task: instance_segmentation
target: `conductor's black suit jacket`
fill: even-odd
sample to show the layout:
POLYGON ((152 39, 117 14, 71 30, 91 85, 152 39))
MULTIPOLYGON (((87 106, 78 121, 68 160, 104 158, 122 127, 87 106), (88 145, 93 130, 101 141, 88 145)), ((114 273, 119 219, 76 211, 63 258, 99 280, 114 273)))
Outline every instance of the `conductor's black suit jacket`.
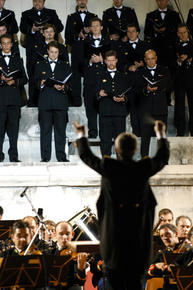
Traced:
POLYGON ((101 159, 94 155, 91 151, 88 144, 87 138, 83 137, 77 140, 79 155, 82 161, 101 175, 102 175, 100 196, 97 202, 97 206, 100 231, 100 236, 101 254, 108 269, 112 270, 121 269, 130 273, 133 271, 133 273, 143 274, 149 262, 151 247, 152 228, 154 217, 154 209, 156 205, 156 200, 150 187, 148 179, 159 171, 167 164, 169 157, 169 147, 166 139, 160 139, 158 142, 158 149, 154 158, 148 158, 138 161, 134 161, 130 159, 126 160, 118 160, 107 157, 101 159))

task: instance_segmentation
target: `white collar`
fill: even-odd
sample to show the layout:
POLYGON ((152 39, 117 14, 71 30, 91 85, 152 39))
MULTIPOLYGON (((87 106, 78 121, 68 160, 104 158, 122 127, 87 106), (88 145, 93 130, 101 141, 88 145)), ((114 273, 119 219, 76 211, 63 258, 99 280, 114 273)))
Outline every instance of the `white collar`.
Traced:
POLYGON ((129 40, 129 41, 131 44, 134 43, 138 43, 139 39, 138 37, 135 41, 133 41, 129 40))
POLYGON ((11 52, 9 53, 4 53, 2 50, 2 54, 3 56, 6 55, 10 55, 11 57, 11 52))
POLYGON ((147 66, 147 67, 149 70, 153 70, 157 68, 157 63, 155 66, 151 68, 147 66))
POLYGON ((114 8, 117 9, 122 9, 123 7, 123 5, 119 7, 118 7, 114 5, 114 8))
POLYGON ((95 37, 93 34, 93 39, 101 38, 100 39, 102 38, 102 35, 98 36, 100 37, 95 37))
POLYGON ((158 10, 161 12, 167 12, 168 9, 166 8, 162 10, 159 8, 158 10))
POLYGON ((108 73, 109 72, 113 72, 117 71, 117 68, 116 68, 112 70, 111 70, 107 68, 108 73))
POLYGON ((54 60, 51 60, 48 56, 48 61, 50 62, 54 62, 52 61, 57 62, 58 60, 58 58, 54 60))
POLYGON ((89 11, 86 9, 82 11, 80 8, 78 11, 80 13, 84 13, 89 11))

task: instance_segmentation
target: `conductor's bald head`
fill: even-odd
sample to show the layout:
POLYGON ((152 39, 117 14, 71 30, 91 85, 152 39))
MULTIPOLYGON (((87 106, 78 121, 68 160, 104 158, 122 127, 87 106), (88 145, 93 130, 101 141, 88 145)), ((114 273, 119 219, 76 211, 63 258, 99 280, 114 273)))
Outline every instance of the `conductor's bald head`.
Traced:
POLYGON ((118 159, 131 159, 135 153, 137 149, 137 138, 134 134, 130 133, 126 133, 124 132, 119 135, 118 136, 115 141, 115 150, 117 154, 118 159))

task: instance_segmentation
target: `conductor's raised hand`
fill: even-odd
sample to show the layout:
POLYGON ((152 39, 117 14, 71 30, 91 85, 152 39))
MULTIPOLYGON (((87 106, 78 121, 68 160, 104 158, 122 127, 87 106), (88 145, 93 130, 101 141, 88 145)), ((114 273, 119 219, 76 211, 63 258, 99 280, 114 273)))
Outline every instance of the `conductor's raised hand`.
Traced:
POLYGON ((86 131, 86 130, 85 126, 80 124, 79 122, 75 121, 73 122, 75 123, 73 123, 76 130, 77 135, 79 133, 81 133, 85 135, 86 131))
POLYGON ((165 135, 166 131, 166 125, 164 124, 165 123, 159 120, 156 120, 155 123, 154 129, 155 133, 159 133, 161 138, 162 137, 165 135))

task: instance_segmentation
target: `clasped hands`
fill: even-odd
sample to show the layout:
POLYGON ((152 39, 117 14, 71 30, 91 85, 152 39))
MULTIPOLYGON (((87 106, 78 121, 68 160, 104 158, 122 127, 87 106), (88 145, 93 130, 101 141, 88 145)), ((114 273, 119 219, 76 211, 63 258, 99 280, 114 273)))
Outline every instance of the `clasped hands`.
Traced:
POLYGON ((5 82, 6 82, 6 84, 10 86, 14 84, 15 84, 15 79, 14 81, 13 77, 6 78, 2 73, 1 76, 1 80, 5 82))
MULTIPOLYGON (((116 102, 124 102, 125 100, 125 95, 124 95, 120 97, 114 96, 113 95, 113 100, 116 102)), ((107 92, 106 94, 104 90, 100 90, 99 94, 101 97, 105 97, 108 96, 107 92)))

